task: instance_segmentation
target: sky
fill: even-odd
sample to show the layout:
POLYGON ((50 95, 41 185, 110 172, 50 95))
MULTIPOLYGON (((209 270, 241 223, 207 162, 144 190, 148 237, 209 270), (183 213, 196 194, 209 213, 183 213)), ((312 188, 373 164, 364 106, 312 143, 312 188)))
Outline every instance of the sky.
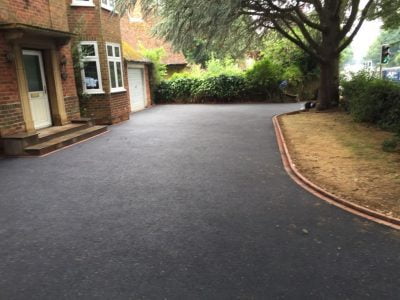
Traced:
POLYGON ((382 23, 379 19, 374 21, 368 21, 364 23, 359 32, 353 41, 351 45, 353 49, 354 55, 355 60, 359 63, 361 63, 363 58, 367 53, 369 47, 375 40, 378 36, 380 32, 380 28, 382 23))
MULTIPOLYGON (((352 43, 351 46, 353 50, 355 61, 358 63, 362 63, 364 57, 367 53, 369 48, 378 36, 380 32, 380 28, 382 24, 382 20, 376 20, 372 21, 365 21, 363 25, 355 38, 352 43)), ((368 0, 361 0, 360 7, 364 8, 368 0)))

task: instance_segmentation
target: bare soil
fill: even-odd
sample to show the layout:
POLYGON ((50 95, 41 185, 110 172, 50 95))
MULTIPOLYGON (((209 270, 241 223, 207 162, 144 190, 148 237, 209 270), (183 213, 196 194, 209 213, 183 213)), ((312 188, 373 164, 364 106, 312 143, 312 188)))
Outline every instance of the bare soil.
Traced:
POLYGON ((353 122, 348 114, 341 112, 318 113, 314 112, 304 112, 299 114, 284 116, 279 119, 291 156, 299 171, 310 180, 332 193, 345 199, 387 215, 400 218, 400 152, 388 153, 383 151, 381 145, 384 140, 393 137, 392 133, 383 131, 373 126, 353 122))

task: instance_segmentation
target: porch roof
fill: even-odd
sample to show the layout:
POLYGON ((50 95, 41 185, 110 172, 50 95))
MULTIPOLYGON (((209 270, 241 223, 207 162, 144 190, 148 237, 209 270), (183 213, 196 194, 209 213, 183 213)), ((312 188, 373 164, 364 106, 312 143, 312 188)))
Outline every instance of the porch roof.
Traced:
POLYGON ((17 36, 21 37, 25 34, 41 36, 58 39, 63 42, 66 42, 75 35, 74 33, 63 31, 46 28, 26 24, 18 23, 4 23, 0 25, 0 30, 9 32, 14 34, 8 38, 13 39, 17 37, 17 36), (20 33, 19 35, 15 35, 15 33, 20 33))

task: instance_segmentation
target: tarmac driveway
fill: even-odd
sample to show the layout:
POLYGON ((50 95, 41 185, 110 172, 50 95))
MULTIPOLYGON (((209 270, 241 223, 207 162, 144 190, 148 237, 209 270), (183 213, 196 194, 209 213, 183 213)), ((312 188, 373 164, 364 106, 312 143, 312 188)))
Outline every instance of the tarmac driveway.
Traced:
POLYGON ((320 200, 296 185, 284 171, 277 146, 271 118, 274 114, 297 109, 299 104, 185 105, 160 106, 135 114, 130 121, 110 128, 110 132, 97 138, 42 158, 0 159, 0 299, 400 299, 400 233, 352 215, 320 200))

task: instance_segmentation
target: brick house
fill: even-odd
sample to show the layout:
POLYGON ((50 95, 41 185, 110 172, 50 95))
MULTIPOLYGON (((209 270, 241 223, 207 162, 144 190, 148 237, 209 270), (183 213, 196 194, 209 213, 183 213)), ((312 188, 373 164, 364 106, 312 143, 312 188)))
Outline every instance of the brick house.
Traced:
POLYGON ((124 85, 126 81, 126 72, 122 65, 121 41, 119 23, 119 17, 110 14, 111 9, 110 0, 1 0, 0 8, 0 146, 6 154, 15 155, 33 154, 40 155, 106 131, 106 126, 94 126, 93 122, 82 118, 76 80, 82 80, 84 92, 91 95, 86 109, 96 122, 109 124, 128 119, 130 111, 128 93, 124 85), (82 59, 82 77, 76 78, 74 70, 73 45, 79 40, 79 48, 84 50, 85 55, 82 59), (83 25, 84 31, 77 27, 83 25))
POLYGON ((137 22, 130 16, 121 18, 117 13, 113 13, 113 0, 0 0, 0 150, 10 155, 23 155, 27 154, 40 155, 106 131, 106 127, 99 124, 114 124, 130 118, 130 113, 152 105, 149 81, 150 62, 138 55, 137 47, 143 40, 146 47, 165 47, 169 56, 167 63, 173 68, 187 65, 182 55, 174 53, 169 46, 149 37, 151 23, 137 22))
POLYGON ((73 73, 70 40, 72 35, 69 30, 68 22, 66 17, 66 6, 64 0, 49 2, 45 0, 28 1, 24 0, 6 0, 0 2, 0 136, 23 132, 31 132, 38 128, 46 127, 49 123, 57 125, 63 125, 75 118, 79 118, 79 103, 75 86, 75 81, 73 73), (42 79, 46 79, 48 96, 51 107, 44 100, 43 89, 45 84, 42 79), (43 105, 44 111, 43 116, 39 116, 39 105, 43 105), (30 106, 30 102, 35 102, 34 98, 38 98, 37 105, 30 106), (42 91, 38 94, 30 92, 35 89, 42 91), (25 73, 25 67, 29 68, 29 73, 25 73), (62 58, 64 64, 59 64, 62 58))

